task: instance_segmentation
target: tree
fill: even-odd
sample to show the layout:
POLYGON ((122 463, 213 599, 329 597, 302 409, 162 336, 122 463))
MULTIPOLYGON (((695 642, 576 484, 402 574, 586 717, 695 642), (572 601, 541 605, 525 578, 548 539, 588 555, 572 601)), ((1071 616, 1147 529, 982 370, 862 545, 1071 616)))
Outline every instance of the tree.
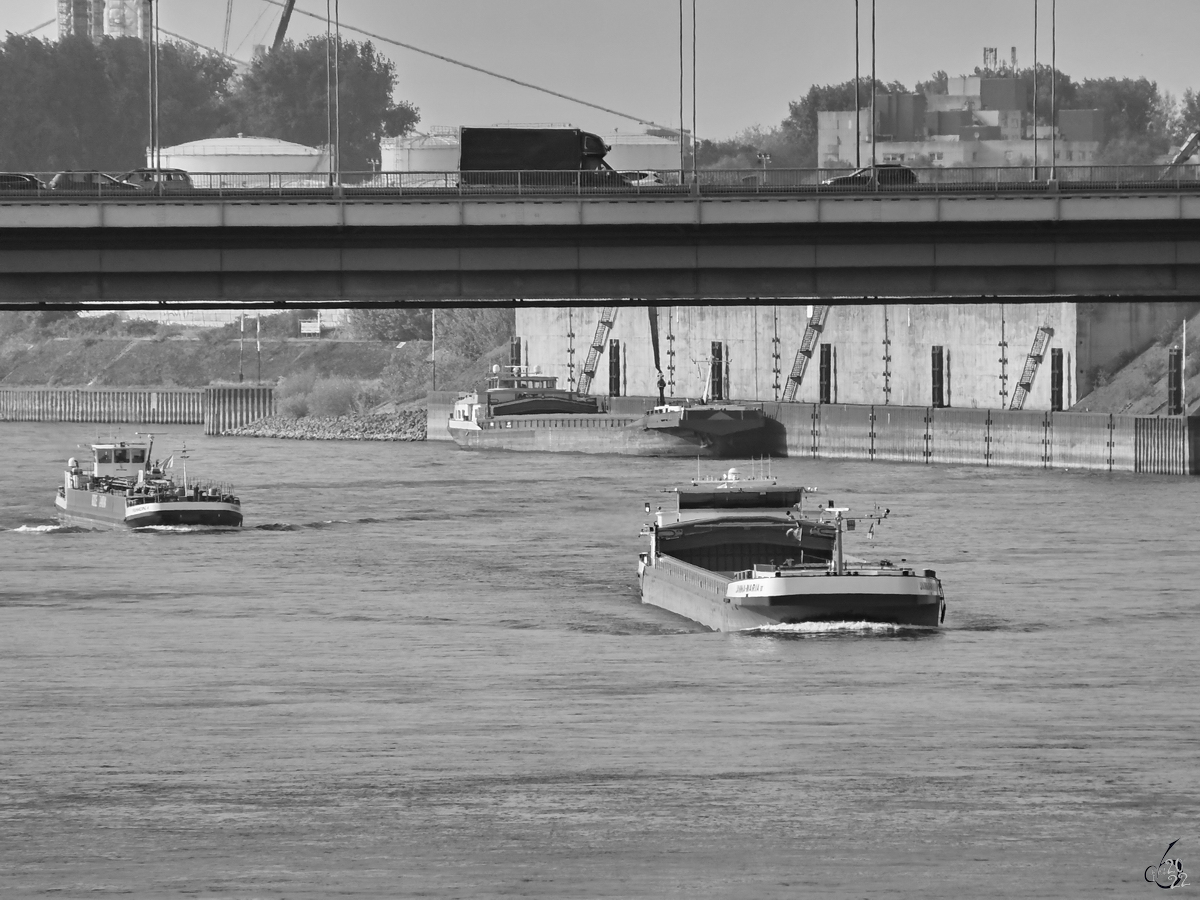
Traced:
MULTIPOLYGON (((330 129, 327 83, 327 41, 322 37, 313 37, 299 44, 287 40, 278 50, 257 56, 231 96, 233 115, 228 133, 239 132, 293 141, 311 146, 327 145, 330 129)), ((376 157, 382 137, 403 135, 419 122, 419 111, 408 102, 393 103, 392 93, 396 80, 394 63, 376 53, 372 42, 341 42, 338 59, 341 168, 345 171, 367 171, 369 160, 376 157)))
POLYGON ((1193 133, 1200 131, 1200 94, 1189 87, 1184 91, 1178 112, 1178 138, 1184 139, 1193 133))
POLYGON ((355 337, 364 340, 396 341, 427 340, 431 338, 431 311, 427 309, 395 308, 362 308, 349 311, 348 321, 355 337))
MULTIPOLYGON (((0 168, 39 171, 78 169, 121 171, 144 165, 149 128, 147 44, 135 38, 105 38, 96 43, 77 35, 54 43, 9 34, 0 50, 0 168)), ((234 67, 216 53, 203 53, 186 44, 166 43, 160 46, 160 123, 165 144, 208 137, 225 117, 224 102, 234 67)))
POLYGON ((439 310, 437 324, 439 352, 442 348, 464 359, 473 360, 498 347, 506 344, 515 333, 515 308, 496 305, 492 306, 439 310))
POLYGON ((917 83, 914 89, 914 93, 930 95, 944 95, 948 93, 948 73, 943 70, 939 70, 932 74, 929 80, 917 83))

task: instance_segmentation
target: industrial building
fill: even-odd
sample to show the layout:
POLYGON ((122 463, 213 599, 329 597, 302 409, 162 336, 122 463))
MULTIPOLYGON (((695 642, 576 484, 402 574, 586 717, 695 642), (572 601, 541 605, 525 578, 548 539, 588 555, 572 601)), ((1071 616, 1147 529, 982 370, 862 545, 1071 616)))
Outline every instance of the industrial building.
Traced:
POLYGON ((57 0, 57 23, 59 40, 71 36, 84 36, 94 41, 104 36, 148 38, 150 31, 150 20, 151 12, 149 0, 57 0))
POLYGON ((967 76, 947 79, 947 93, 877 93, 874 120, 869 106, 856 114, 854 110, 818 112, 818 164, 824 168, 869 163, 873 138, 878 162, 932 167, 1033 165, 1036 127, 1038 164, 1050 165, 1052 154, 1057 165, 1094 163, 1105 134, 1101 110, 1059 110, 1056 125, 1034 124, 1028 83, 1015 77, 967 76))
POLYGON ((1098 370, 1131 349, 1141 349, 1164 329, 1200 307, 1198 303, 1121 303, 1087 304, 1046 300, 1041 302, 937 304, 896 303, 809 305, 807 301, 731 306, 575 306, 559 308, 517 308, 517 361, 558 377, 561 385, 577 389, 591 363, 590 393, 598 395, 654 397, 658 394, 651 323, 655 324, 666 398, 745 400, 1001 409, 1067 410, 1092 391, 1098 370))

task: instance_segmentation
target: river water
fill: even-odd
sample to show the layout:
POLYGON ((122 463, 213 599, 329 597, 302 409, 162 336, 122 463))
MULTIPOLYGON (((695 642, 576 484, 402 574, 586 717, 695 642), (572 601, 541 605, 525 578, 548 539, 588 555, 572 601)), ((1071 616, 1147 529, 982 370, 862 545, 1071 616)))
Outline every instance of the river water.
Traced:
POLYGON ((696 462, 546 454, 463 453, 449 444, 320 443, 207 437, 183 428, 158 446, 189 445, 191 474, 235 480, 247 518, 241 532, 104 532, 55 529, 52 499, 66 459, 96 426, 1 424, 0 514, 0 896, 241 898, 420 897, 648 898, 1158 896, 1142 875, 1178 837, 1172 854, 1200 869, 1200 634, 1196 566, 1198 479, 783 459, 773 472, 862 512, 877 502, 894 510, 870 548, 862 534, 848 550, 937 568, 949 603, 943 630, 815 629, 786 634, 712 634, 639 601, 635 575, 643 502, 695 473, 696 462))

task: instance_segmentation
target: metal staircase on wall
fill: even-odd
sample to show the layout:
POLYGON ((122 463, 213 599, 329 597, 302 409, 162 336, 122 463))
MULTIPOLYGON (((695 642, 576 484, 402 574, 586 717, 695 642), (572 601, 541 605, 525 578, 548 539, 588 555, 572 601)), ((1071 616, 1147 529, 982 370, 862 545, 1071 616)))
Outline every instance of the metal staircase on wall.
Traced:
POLYGON ((588 392, 607 339, 615 318, 617 307, 607 307, 602 309, 601 314, 589 352, 583 367, 576 392, 580 394, 587 394, 588 392))
POLYGON ((1012 400, 1009 406, 1009 410, 1021 410, 1030 390, 1045 351, 1046 346, 1054 331, 1047 323, 1039 326, 1034 341, 1033 346, 1028 356, 1023 370, 1013 394, 1012 400))
POLYGON ((789 374, 783 396, 783 401, 792 402, 801 384, 808 364, 811 359, 817 337, 824 327, 830 306, 814 306, 801 345, 795 357, 792 368, 789 374))

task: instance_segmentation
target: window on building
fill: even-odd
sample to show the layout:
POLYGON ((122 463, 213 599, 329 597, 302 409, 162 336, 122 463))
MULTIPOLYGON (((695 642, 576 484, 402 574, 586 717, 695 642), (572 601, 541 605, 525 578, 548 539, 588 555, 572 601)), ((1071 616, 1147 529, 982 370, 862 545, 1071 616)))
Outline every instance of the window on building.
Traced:
POLYGON ((832 345, 827 343, 821 343, 820 348, 819 377, 819 403, 828 405, 831 401, 832 371, 832 345))
POLYGON ((945 407, 944 376, 944 346, 937 345, 932 347, 932 390, 931 405, 935 408, 941 408, 945 407))
POLYGON ((621 396, 621 354, 620 341, 616 339, 610 339, 609 344, 609 395, 615 397, 621 396))
POLYGON ((710 390, 710 398, 714 400, 724 400, 724 377, 725 373, 723 345, 720 341, 713 341, 711 345, 710 390))
POLYGON ((1063 411, 1063 350, 1059 348, 1052 348, 1051 353, 1051 411, 1063 411))

